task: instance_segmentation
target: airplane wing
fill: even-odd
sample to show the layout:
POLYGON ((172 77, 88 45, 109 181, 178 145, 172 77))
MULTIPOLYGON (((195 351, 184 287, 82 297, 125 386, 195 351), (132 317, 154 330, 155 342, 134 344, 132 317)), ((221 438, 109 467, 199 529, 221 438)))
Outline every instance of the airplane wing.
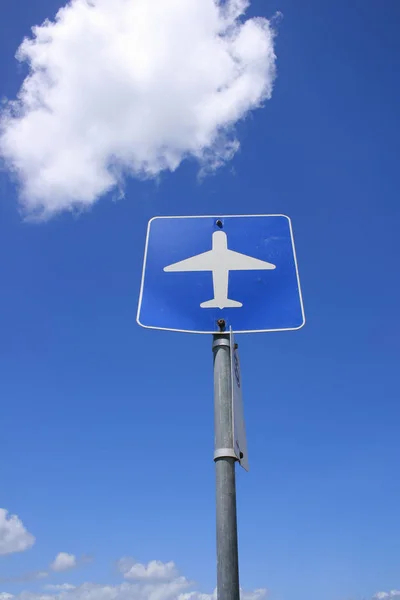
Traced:
POLYGON ((165 267, 164 270, 166 272, 180 272, 203 271, 211 271, 213 267, 213 261, 212 257, 213 253, 212 251, 208 251, 165 267))
POLYGON ((251 257, 241 253, 230 250, 228 250, 228 255, 226 265, 229 270, 272 270, 276 268, 276 265, 262 260, 251 257))

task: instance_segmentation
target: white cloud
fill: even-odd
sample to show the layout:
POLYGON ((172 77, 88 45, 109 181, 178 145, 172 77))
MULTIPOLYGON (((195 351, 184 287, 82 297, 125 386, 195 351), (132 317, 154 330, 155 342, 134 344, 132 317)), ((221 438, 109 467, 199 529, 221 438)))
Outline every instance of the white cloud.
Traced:
POLYGON ((54 591, 68 591, 72 590, 76 588, 77 587, 71 584, 65 583, 63 584, 49 584, 45 586, 46 591, 47 590, 54 591))
MULTIPOLYGON (((215 590, 213 594, 202 594, 197 592, 193 592, 185 594, 180 595, 178 600, 217 600, 217 591, 215 590)), ((241 600, 260 600, 265 599, 268 591, 264 589, 260 589, 253 592, 249 592, 241 591, 241 600)))
POLYGON ((385 600, 398 599, 400 600, 400 591, 398 590, 392 590, 389 592, 379 592, 373 596, 374 600, 385 600))
MULTIPOLYGON (((52 563, 48 567, 50 571, 57 572, 63 572, 89 563, 93 560, 91 556, 83 555, 78 559, 75 555, 62 552, 57 555, 52 563)), ((0 583, 24 583, 48 578, 51 574, 49 571, 39 570, 41 571, 33 571, 24 573, 16 577, 10 577, 0 578, 0 583)))
MULTIPOLYGON (((0 595, 0 600, 217 600, 215 591, 210 594, 190 591, 194 587, 192 582, 179 574, 174 563, 164 563, 157 561, 152 561, 145 565, 135 562, 131 559, 122 559, 119 564, 122 573, 127 573, 126 569, 129 565, 130 570, 134 566, 143 568, 138 570, 139 576, 135 580, 115 585, 98 585, 91 583, 75 586, 67 583, 59 585, 47 585, 44 588, 47 594, 23 592, 13 597, 0 595)), ((257 590, 251 593, 241 592, 241 600, 260 600, 266 596, 266 590, 257 590)))
POLYGON ((0 600, 13 600, 11 599, 15 597, 11 594, 3 592, 4 593, 0 593, 0 600))
POLYGON ((120 571, 124 574, 124 577, 129 580, 170 580, 177 577, 177 570, 175 565, 173 562, 163 563, 160 561, 151 561, 146 565, 132 561, 134 560, 126 559, 122 559, 119 564, 120 571))
POLYGON ((188 588, 188 583, 185 578, 177 578, 176 580, 165 583, 166 582, 139 584, 125 583, 118 585, 99 585, 88 583, 73 588, 60 590, 54 590, 54 594, 48 594, 44 595, 40 593, 36 594, 24 592, 19 595, 14 596, 14 600, 58 600, 62 597, 62 600, 182 600, 181 592, 188 588))
POLYGON ((242 592, 241 597, 242 600, 260 600, 266 597, 267 595, 267 590, 265 589, 259 589, 249 593, 245 592, 242 592))
POLYGON ((215 591, 212 595, 209 594, 204 594, 197 592, 191 592, 189 593, 181 594, 179 598, 179 600, 217 600, 217 596, 215 591))
POLYGON ((76 557, 72 554, 64 553, 66 552, 60 552, 56 557, 50 567, 53 571, 59 572, 68 570, 77 567, 77 561, 76 557))
MULTIPOLYGON (((216 600, 216 594, 204 594, 196 592, 190 593, 184 592, 190 585, 188 581, 183 577, 179 577, 169 582, 145 583, 125 583, 118 585, 114 585, 104 586, 87 583, 80 586, 74 586, 66 584, 52 587, 46 585, 46 590, 52 590, 55 594, 37 594, 25 592, 12 597, 5 595, 3 599, 0 593, 0 600, 97 600, 216 600)), ((242 592, 241 596, 241 600, 260 600, 265 597, 265 591, 258 591, 248 594, 242 592)))
POLYGON ((0 133, 0 151, 9 169, 17 175, 21 188, 21 203, 28 214, 47 217, 62 210, 91 206, 102 194, 117 188, 121 191, 124 176, 154 177, 165 170, 174 171, 186 157, 195 157, 203 167, 214 169, 230 159, 239 147, 233 128, 236 123, 271 96, 275 72, 274 35, 270 21, 263 18, 243 19, 249 0, 70 0, 54 19, 33 28, 33 36, 24 40, 17 53, 18 60, 28 64, 30 71, 23 84, 16 101, 7 103, 3 111, 0 133))
POLYGON ((5 555, 18 552, 21 552, 31 547, 35 542, 35 537, 27 531, 22 522, 16 515, 9 515, 8 511, 4 509, 0 509, 0 555, 5 555))

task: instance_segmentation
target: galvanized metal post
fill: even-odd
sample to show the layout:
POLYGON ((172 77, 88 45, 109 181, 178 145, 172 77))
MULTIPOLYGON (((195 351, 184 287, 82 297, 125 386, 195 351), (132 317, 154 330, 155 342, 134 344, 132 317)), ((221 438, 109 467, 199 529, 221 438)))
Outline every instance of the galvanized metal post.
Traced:
POLYGON ((217 600, 240 600, 238 553, 235 465, 237 460, 234 450, 233 438, 232 413, 232 394, 230 344, 230 337, 227 333, 214 334, 213 345, 214 360, 215 438, 215 453, 214 458, 216 465, 216 518, 217 540, 217 600))

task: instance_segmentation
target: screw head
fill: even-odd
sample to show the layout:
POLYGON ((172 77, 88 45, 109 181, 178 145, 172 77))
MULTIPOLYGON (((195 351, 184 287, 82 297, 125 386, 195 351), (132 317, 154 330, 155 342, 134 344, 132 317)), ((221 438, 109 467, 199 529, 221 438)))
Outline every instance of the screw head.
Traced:
POLYGON ((226 323, 224 319, 219 319, 217 322, 217 324, 221 332, 225 331, 226 325, 226 323))

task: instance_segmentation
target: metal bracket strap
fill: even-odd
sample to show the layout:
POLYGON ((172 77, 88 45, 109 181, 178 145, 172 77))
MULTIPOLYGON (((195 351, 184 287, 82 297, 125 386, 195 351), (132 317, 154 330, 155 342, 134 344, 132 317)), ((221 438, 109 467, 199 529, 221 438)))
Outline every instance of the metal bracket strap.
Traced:
POLYGON ((215 338, 213 342, 213 349, 214 353, 216 351, 218 347, 223 346, 229 347, 230 349, 230 340, 226 338, 226 336, 226 334, 223 334, 219 337, 217 339, 218 334, 215 334, 215 338), (222 335, 224 335, 225 337, 222 337, 222 335))
POLYGON ((229 448, 220 448, 214 452, 214 461, 215 461, 221 458, 234 458, 235 460, 239 460, 238 459, 234 450, 235 449, 229 448))

